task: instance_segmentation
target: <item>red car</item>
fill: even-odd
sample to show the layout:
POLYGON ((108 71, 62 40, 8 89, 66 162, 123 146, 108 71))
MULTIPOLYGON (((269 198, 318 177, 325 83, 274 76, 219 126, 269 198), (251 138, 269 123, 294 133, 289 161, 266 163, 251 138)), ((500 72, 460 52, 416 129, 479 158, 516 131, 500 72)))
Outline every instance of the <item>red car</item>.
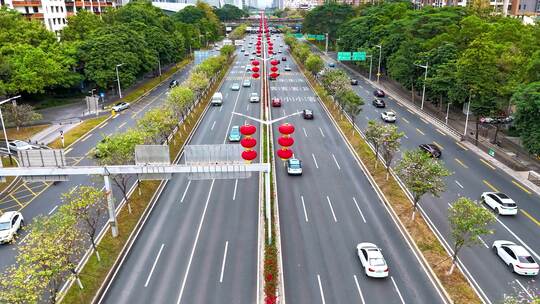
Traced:
POLYGON ((281 107, 282 101, 281 103, 281 99, 277 98, 273 98, 272 101, 272 106, 275 107, 281 107))

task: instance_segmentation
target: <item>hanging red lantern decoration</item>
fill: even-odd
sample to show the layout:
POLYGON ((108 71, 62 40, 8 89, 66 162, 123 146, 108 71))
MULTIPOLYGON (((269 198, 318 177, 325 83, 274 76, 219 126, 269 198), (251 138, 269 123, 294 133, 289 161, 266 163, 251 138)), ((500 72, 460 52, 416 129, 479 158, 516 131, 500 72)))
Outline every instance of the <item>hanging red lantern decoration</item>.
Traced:
POLYGON ((240 126, 239 130, 242 135, 247 136, 253 135, 256 131, 256 127, 252 125, 248 124, 247 124, 240 126))
POLYGON ((282 136, 278 138, 278 144, 283 147, 289 147, 293 145, 294 143, 294 139, 292 137, 288 136, 282 136))
POLYGON ((260 76, 260 74, 258 73, 253 73, 252 76, 254 79, 258 79, 260 76))
POLYGON ((275 65, 274 66, 280 63, 278 62, 280 61, 273 59, 275 60, 272 60, 270 61, 271 65, 275 65))
POLYGON ((269 50, 273 50, 273 47, 269 45, 268 48, 269 50))
POLYGON ((251 137, 244 137, 240 142, 240 143, 244 148, 249 149, 253 148, 257 143, 257 141, 255 138, 251 137))
POLYGON ((294 133, 295 129, 294 125, 293 125, 289 123, 285 123, 281 125, 280 125, 278 129, 278 131, 282 134, 289 135, 293 133, 294 133))
POLYGON ((249 162, 253 160, 257 157, 257 152, 254 150, 244 150, 241 155, 243 159, 249 162))
POLYGON ((259 61, 255 60, 251 61, 251 64, 254 66, 258 66, 260 64, 259 61))
POLYGON ((279 69, 275 66, 273 66, 269 69, 273 72, 277 72, 278 70, 279 69))
POLYGON ((272 78, 276 79, 279 75, 280 77, 280 74, 276 73, 271 73, 269 76, 272 78))
POLYGON ((259 67, 257 66, 255 66, 250 69, 254 72, 259 72, 259 67))
POLYGON ((279 156, 282 160, 286 160, 292 157, 293 153, 291 149, 287 148, 283 148, 277 151, 278 158, 279 156))

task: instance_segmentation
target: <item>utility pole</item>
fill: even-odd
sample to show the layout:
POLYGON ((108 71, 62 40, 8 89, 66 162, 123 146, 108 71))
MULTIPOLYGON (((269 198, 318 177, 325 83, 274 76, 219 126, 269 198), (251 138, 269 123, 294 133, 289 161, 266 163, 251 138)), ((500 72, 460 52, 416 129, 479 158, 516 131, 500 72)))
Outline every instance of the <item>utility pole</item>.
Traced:
POLYGON ((421 67, 425 69, 425 74, 424 78, 423 91, 422 96, 421 109, 423 110, 425 98, 426 80, 427 80, 428 64, 429 64, 427 61, 425 67, 424 65, 414 64, 417 66, 421 67))
POLYGON ((325 40, 326 38, 325 45, 325 55, 329 54, 328 53, 328 47, 329 37, 329 33, 325 33, 325 40))
POLYGON ((467 135, 468 123, 470 110, 471 96, 471 92, 469 92, 469 98, 467 108, 466 118, 464 132, 464 140, 467 135))
POLYGON ((365 56, 370 58, 369 76, 368 80, 369 79, 371 81, 372 70, 373 56, 374 55, 367 55, 365 56))
POLYGON ((377 79, 377 83, 381 82, 380 81, 381 71, 381 65, 382 49, 382 45, 376 45, 376 47, 378 47, 380 51, 379 52, 379 57, 378 68, 377 79))
POLYGON ((116 67, 117 82, 118 86, 119 97, 122 98, 121 87, 119 77, 118 67, 122 66, 123 65, 125 64, 123 63, 119 64, 117 64, 116 67))

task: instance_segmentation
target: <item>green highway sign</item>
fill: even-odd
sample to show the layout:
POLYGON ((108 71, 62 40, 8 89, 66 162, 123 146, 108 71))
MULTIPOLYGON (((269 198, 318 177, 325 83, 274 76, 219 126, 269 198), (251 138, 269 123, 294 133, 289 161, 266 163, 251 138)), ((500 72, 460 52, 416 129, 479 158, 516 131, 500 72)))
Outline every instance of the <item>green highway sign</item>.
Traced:
POLYGON ((355 61, 365 61, 366 59, 366 52, 353 52, 352 55, 352 60, 355 61))
POLYGON ((303 38, 304 35, 300 33, 296 33, 295 32, 294 37, 299 39, 303 38))
POLYGON ((325 35, 313 34, 308 34, 307 37, 308 40, 315 40, 320 41, 325 40, 325 35))
POLYGON ((338 61, 351 61, 352 57, 352 53, 350 52, 338 52, 338 61))

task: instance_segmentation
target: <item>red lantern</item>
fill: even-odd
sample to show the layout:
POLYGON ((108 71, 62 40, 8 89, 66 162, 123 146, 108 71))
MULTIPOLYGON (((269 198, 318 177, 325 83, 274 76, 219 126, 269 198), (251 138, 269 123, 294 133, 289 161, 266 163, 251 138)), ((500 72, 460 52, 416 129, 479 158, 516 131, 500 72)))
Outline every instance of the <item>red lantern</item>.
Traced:
POLYGON ((270 50, 273 50, 273 47, 272 46, 268 46, 269 51, 270 50))
MULTIPOLYGON (((287 148, 284 148, 277 151, 277 155, 283 160, 286 160, 292 157, 293 153, 291 149, 287 148)), ((244 152, 246 152, 245 150, 244 152)))
POLYGON ((253 148, 257 143, 257 141, 255 138, 251 137, 244 137, 240 142, 240 143, 244 148, 249 149, 253 148))
POLYGON ((261 46, 259 45, 257 45, 256 48, 257 50, 261 50, 261 46))
POLYGON ((251 64, 254 66, 258 66, 260 64, 259 61, 255 60, 251 61, 251 64))
POLYGON ((294 125, 287 123, 283 123, 285 124, 280 125, 278 129, 281 134, 289 135, 293 133, 294 133, 295 129, 294 125))
POLYGON ((273 72, 277 72, 278 70, 279 69, 275 66, 273 66, 269 69, 273 72))
POLYGON ((278 62, 280 61, 273 59, 275 60, 272 60, 270 61, 271 65, 275 65, 274 66, 280 63, 278 62))
POLYGON ((245 136, 249 136, 255 133, 256 131, 256 127, 252 125, 249 124, 241 125, 239 130, 241 134, 245 136))
POLYGON ((257 156, 257 152, 254 150, 244 150, 241 155, 243 159, 247 161, 251 161, 255 159, 257 156))
POLYGON ((258 73, 253 73, 252 76, 254 79, 258 79, 260 76, 260 74, 258 73))
POLYGON ((255 66, 250 69, 254 72, 259 72, 259 67, 255 66))
POLYGON ((293 138, 289 136, 285 137, 286 136, 282 136, 278 138, 278 142, 280 146, 285 147, 289 147, 293 145, 294 144, 294 140, 293 138))
POLYGON ((272 73, 269 75, 270 77, 276 79, 279 75, 280 77, 280 74, 273 72, 275 73, 272 73))

